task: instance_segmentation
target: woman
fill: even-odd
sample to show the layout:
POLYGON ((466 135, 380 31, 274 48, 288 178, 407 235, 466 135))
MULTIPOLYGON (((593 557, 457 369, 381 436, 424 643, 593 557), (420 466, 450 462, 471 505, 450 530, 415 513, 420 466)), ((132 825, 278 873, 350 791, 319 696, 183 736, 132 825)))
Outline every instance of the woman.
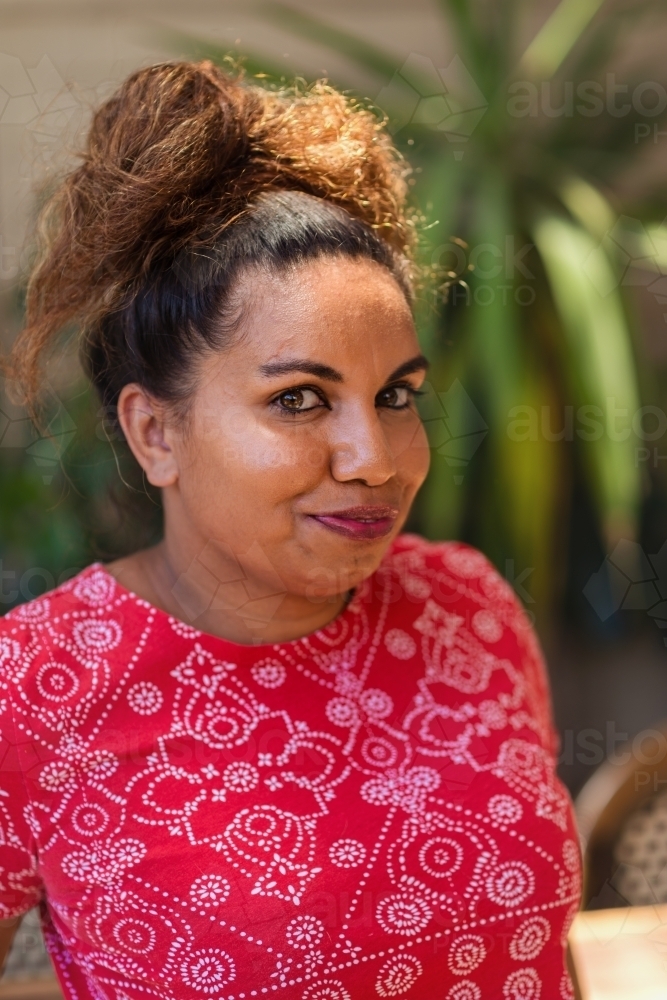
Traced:
POLYGON ((362 1000, 366 998, 554 1000, 571 996, 563 945, 578 898, 579 857, 569 800, 554 774, 555 743, 543 665, 533 634, 511 590, 481 555, 459 543, 431 544, 400 532, 428 466, 428 445, 414 405, 426 372, 410 312, 409 226, 403 166, 373 117, 325 87, 291 98, 242 85, 207 63, 152 66, 131 76, 94 118, 85 155, 45 212, 47 242, 29 289, 27 325, 14 351, 14 368, 32 401, 39 387, 40 358, 65 325, 81 326, 85 367, 149 481, 162 491, 165 536, 159 545, 105 566, 96 563, 56 590, 13 611, 0 624, 3 672, 0 897, 7 926, 39 903, 48 946, 67 998, 215 997, 236 1000, 275 993, 289 1000, 362 1000))

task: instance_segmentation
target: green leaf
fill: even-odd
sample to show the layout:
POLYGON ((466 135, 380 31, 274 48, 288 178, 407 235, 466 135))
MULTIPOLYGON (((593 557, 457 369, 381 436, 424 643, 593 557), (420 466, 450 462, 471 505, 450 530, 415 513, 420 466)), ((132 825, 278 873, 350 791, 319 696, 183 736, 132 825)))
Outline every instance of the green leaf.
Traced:
POLYGON ((613 56, 618 42, 636 27, 636 22, 652 11, 659 11, 663 8, 664 0, 633 0, 632 6, 605 11, 605 18, 597 24, 594 31, 586 32, 581 44, 577 46, 568 68, 569 79, 596 79, 599 71, 603 69, 613 56))
MULTIPOLYGON (((517 592, 536 615, 540 625, 548 618, 554 591, 553 582, 554 568, 559 560, 555 547, 557 518, 563 514, 563 466, 565 459, 563 444, 549 440, 539 431, 518 437, 511 433, 512 421, 506 420, 496 444, 498 462, 504 471, 503 481, 511 481, 511 494, 497 497, 496 504, 511 505, 512 543, 504 558, 512 560, 512 573, 507 573, 510 583, 525 575, 525 582, 517 592)), ((544 408, 552 410, 558 406, 557 396, 539 364, 530 356, 526 359, 519 406, 536 415, 542 413, 544 408)))
POLYGON ((504 540, 504 551, 512 556, 524 550, 525 526, 519 513, 521 509, 521 479, 507 460, 506 438, 509 414, 513 407, 523 402, 526 384, 525 353, 520 334, 520 326, 514 294, 514 275, 508 268, 515 233, 514 206, 509 185, 499 170, 489 167, 478 183, 474 222, 470 237, 472 248, 490 248, 479 256, 479 264, 472 276, 473 296, 469 307, 468 326, 476 367, 483 384, 490 428, 487 452, 494 492, 494 528, 504 540))
POLYGON ((562 0, 529 45, 521 59, 519 66, 519 71, 541 79, 549 79, 556 71, 569 53, 602 5, 605 0, 562 0))
POLYGON ((562 201, 570 212, 595 239, 600 240, 614 225, 616 221, 616 215, 610 203, 598 189, 579 177, 572 175, 561 183, 558 190, 562 201))
POLYGON ((426 224, 423 228, 420 252, 420 261, 426 273, 423 286, 419 291, 415 310, 419 335, 423 350, 431 358, 440 350, 443 331, 443 319, 442 296, 438 295, 438 287, 446 275, 437 272, 455 269, 465 271, 467 256, 464 249, 452 241, 458 235, 456 231, 462 198, 462 189, 465 178, 463 163, 451 157, 440 157, 426 166, 420 184, 420 207, 426 218, 426 224))
POLYGON ((480 368, 485 374, 494 425, 504 426, 509 408, 516 403, 522 379, 522 360, 515 303, 512 294, 507 292, 513 276, 506 273, 505 255, 508 242, 514 239, 513 206, 511 192, 506 180, 497 169, 487 169, 479 181, 475 209, 475 217, 470 237, 471 247, 491 246, 496 254, 493 266, 485 273, 481 273, 481 263, 472 275, 472 282, 480 275, 485 290, 483 295, 479 293, 470 311, 471 334, 476 344, 480 368))
POLYGON ((637 376, 630 334, 618 288, 618 277, 603 248, 579 224, 555 215, 543 215, 534 223, 533 236, 540 253, 566 340, 565 358, 576 405, 590 408, 586 413, 591 429, 579 435, 588 453, 595 495, 606 540, 610 545, 622 537, 632 537, 636 532, 641 483, 636 456, 637 439, 629 424, 640 406, 637 376), (617 417, 623 422, 617 426, 617 417))
POLYGON ((645 230, 647 239, 643 246, 644 252, 638 266, 657 271, 662 274, 667 274, 667 225, 646 224, 645 230))
POLYGON ((620 271, 624 271, 630 258, 633 266, 662 274, 667 273, 667 226, 663 224, 644 224, 638 219, 623 215, 618 217, 611 206, 598 189, 579 178, 572 177, 560 186, 559 192, 564 203, 571 213, 595 239, 601 242, 612 263, 618 263, 620 271))
POLYGON ((488 433, 488 426, 471 398, 473 375, 466 352, 466 346, 463 341, 454 355, 433 366, 419 406, 431 449, 431 464, 428 478, 419 500, 422 530, 432 539, 460 537, 466 505, 472 463, 488 433))
POLYGON ((467 68, 478 77, 485 73, 489 53, 484 51, 484 45, 477 26, 472 15, 472 8, 470 0, 440 0, 440 6, 447 20, 454 25, 458 41, 463 53, 464 61, 470 64, 467 68))

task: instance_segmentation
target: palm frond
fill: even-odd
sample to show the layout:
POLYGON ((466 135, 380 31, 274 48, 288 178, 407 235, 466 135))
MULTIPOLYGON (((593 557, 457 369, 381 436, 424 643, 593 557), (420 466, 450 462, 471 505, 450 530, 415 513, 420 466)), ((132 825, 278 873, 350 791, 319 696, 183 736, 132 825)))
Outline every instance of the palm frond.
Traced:
POLYGON ((550 79, 558 69, 602 5, 605 0, 562 0, 533 39, 520 60, 519 71, 539 79, 550 79))
MULTIPOLYGON (((559 523, 567 508, 568 483, 567 460, 561 441, 550 440, 542 431, 542 415, 558 409, 558 398, 553 386, 535 357, 527 357, 520 397, 506 418, 502 433, 497 436, 495 455, 496 463, 495 482, 511 484, 511 495, 504 497, 503 509, 509 521, 509 530, 500 525, 500 536, 506 547, 500 558, 513 560, 513 575, 520 576, 528 570, 526 592, 531 595, 530 609, 536 613, 540 626, 548 620, 554 596, 553 569, 557 561, 555 547, 559 538, 566 534, 559 523), (514 433, 514 416, 531 415, 529 432, 514 433)), ((487 544, 490 552, 498 548, 498 540, 489 537, 487 544)))
POLYGON ((632 537, 636 534, 641 489, 640 474, 636 457, 637 440, 631 425, 640 405, 635 363, 631 348, 631 339, 618 289, 618 278, 603 248, 579 224, 555 215, 543 215, 534 225, 533 236, 543 261, 567 345, 566 360, 571 388, 576 403, 588 424, 589 430, 578 433, 588 453, 594 492, 607 541, 612 544, 621 537, 632 537), (617 415, 625 421, 625 427, 616 427, 617 415))

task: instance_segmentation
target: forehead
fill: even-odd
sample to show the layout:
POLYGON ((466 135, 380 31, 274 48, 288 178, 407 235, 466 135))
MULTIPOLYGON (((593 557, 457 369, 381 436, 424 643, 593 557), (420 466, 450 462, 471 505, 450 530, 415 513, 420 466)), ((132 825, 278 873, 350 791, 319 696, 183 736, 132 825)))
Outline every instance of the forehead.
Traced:
POLYGON ((410 308, 403 292, 389 271, 374 261, 336 257, 313 260, 281 273, 258 272, 246 275, 239 286, 243 310, 242 335, 237 346, 260 363, 289 354, 313 358, 333 364, 339 368, 373 359, 379 362, 384 358, 388 367, 393 367, 417 351, 417 339, 410 308))

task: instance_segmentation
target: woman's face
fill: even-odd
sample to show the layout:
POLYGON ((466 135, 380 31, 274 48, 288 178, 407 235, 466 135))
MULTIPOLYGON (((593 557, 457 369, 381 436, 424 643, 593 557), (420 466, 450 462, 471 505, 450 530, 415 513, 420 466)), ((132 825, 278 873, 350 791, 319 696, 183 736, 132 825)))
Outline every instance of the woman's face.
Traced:
POLYGON ((280 276, 254 271, 243 277, 238 290, 245 308, 242 329, 230 349, 206 357, 198 369, 197 385, 186 426, 165 424, 163 445, 171 457, 161 473, 147 468, 148 479, 163 488, 167 546, 182 543, 200 563, 232 588, 240 571, 259 594, 280 591, 279 579, 288 593, 320 601, 346 591, 374 572, 391 540, 399 533, 429 466, 429 450, 413 396, 423 382, 425 369, 408 304, 394 279, 380 264, 342 258, 321 258, 280 276))

